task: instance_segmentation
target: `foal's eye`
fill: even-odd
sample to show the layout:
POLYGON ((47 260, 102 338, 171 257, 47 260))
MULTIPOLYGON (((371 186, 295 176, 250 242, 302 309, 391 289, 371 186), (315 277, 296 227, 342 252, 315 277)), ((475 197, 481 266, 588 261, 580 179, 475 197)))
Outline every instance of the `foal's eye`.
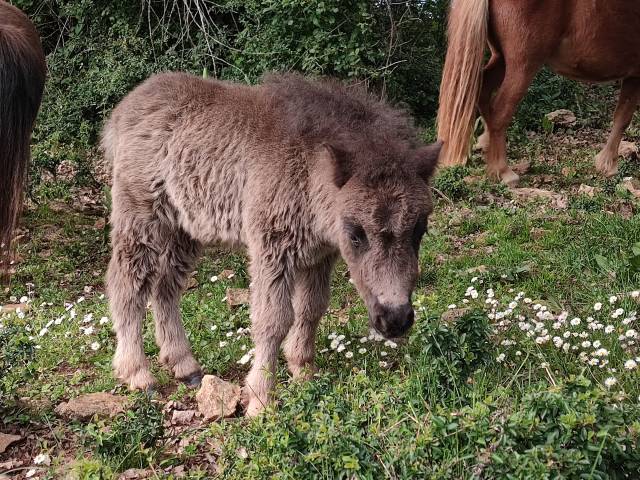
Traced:
POLYGON ((354 249, 360 249, 367 245, 367 237, 365 232, 362 226, 358 225, 349 225, 348 229, 350 242, 354 249))

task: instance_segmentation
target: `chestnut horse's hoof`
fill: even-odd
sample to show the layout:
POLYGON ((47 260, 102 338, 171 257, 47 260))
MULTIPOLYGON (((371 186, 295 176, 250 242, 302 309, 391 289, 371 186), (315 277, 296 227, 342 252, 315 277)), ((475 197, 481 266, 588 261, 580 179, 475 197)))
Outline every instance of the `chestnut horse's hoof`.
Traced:
POLYGON ((507 171, 501 174, 500 175, 500 180, 507 186, 512 188, 517 186, 519 182, 520 177, 514 172, 510 169, 507 170, 507 171))
POLYGON ((616 159, 606 152, 602 150, 595 158, 595 166, 597 171, 603 176, 608 178, 613 176, 618 173, 618 165, 616 159))

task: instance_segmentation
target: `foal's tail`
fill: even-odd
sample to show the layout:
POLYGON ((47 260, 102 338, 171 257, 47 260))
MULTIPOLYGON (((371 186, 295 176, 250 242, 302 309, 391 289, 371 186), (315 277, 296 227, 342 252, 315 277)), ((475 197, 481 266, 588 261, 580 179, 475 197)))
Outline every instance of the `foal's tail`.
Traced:
POLYGON ((0 273, 6 272, 12 234, 17 222, 22 203, 23 192, 30 155, 30 140, 32 128, 41 102, 46 74, 44 54, 36 30, 27 17, 13 7, 0 1, 0 81, 0 273))
POLYGON ((438 114, 438 137, 444 144, 440 157, 442 166, 462 165, 466 163, 481 87, 483 59, 488 33, 489 0, 454 0, 449 16, 448 37, 449 42, 440 90, 440 104, 438 114))

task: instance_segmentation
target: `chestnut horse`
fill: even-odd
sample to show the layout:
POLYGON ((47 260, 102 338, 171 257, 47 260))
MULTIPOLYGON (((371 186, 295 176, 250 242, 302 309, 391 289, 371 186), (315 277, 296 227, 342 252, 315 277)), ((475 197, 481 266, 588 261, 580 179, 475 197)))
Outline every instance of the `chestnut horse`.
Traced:
POLYGON ((516 184, 519 178, 507 165, 505 132, 519 104, 537 72, 545 65, 560 75, 586 82, 603 82, 622 80, 621 92, 615 113, 613 129, 604 148, 596 157, 596 169, 606 177, 617 173, 618 148, 624 132, 640 102, 640 1, 622 0, 454 0, 449 17, 449 43, 442 80, 438 118, 438 137, 445 142, 440 162, 446 166, 466 163, 477 107, 484 120, 487 129, 478 142, 485 150, 488 175, 509 184, 516 184), (483 69, 485 47, 487 43, 492 55, 483 69))
POLYGON ((24 13, 11 5, 0 0, 0 271, 4 271, 8 263, 3 261, 9 251, 12 233, 17 222, 22 201, 22 192, 25 181, 30 152, 30 139, 33 126, 42 98, 46 74, 45 59, 39 36, 34 26, 24 13))

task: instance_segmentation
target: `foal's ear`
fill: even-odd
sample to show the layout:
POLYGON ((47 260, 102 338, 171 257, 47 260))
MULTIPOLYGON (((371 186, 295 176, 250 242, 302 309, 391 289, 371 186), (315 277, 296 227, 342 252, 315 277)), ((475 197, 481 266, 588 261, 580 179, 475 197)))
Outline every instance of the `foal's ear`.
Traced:
POLYGON ((419 148, 414 153, 412 157, 413 164, 417 174, 426 182, 428 182, 434 171, 437 165, 440 152, 443 145, 443 141, 438 141, 430 145, 419 148))
POLYGON ((342 188, 351 177, 353 173, 352 168, 351 155, 346 151, 334 145, 327 143, 323 143, 322 145, 326 152, 330 161, 332 169, 332 175, 334 183, 338 188, 342 188))

